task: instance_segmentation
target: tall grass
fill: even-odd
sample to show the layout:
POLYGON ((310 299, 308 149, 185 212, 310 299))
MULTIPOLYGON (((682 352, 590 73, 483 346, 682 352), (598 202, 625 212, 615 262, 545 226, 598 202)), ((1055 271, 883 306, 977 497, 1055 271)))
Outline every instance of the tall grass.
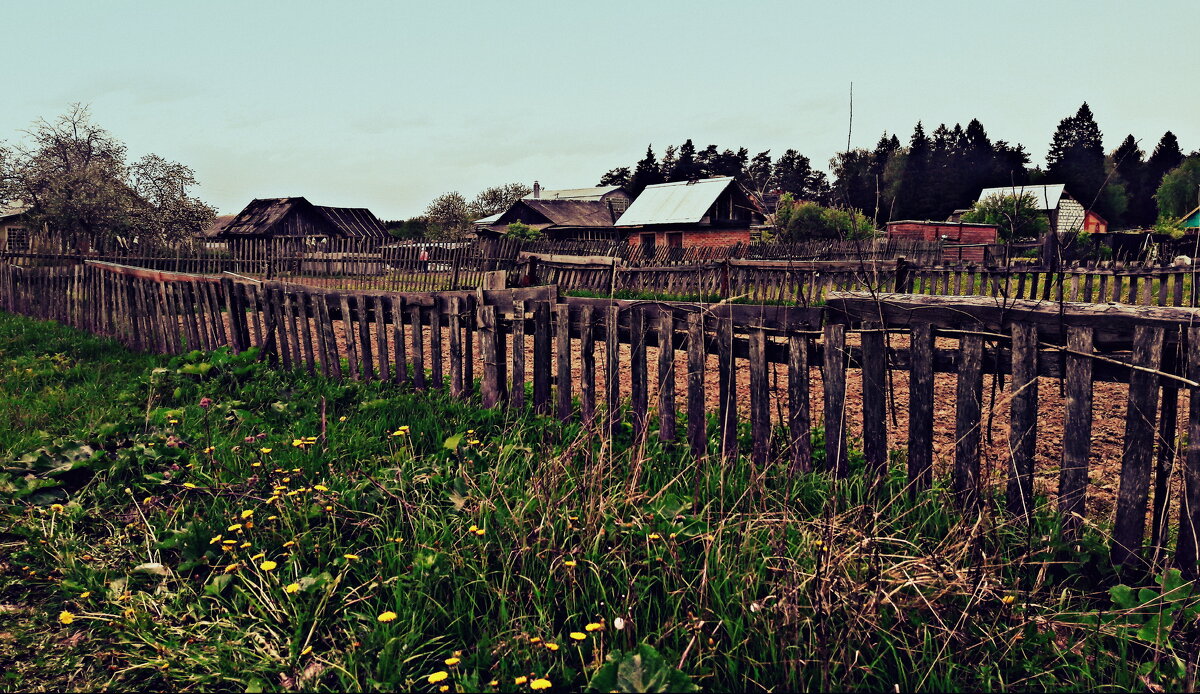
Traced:
POLYGON ((375 383, 340 382, 268 370, 246 355, 198 352, 161 363, 57 326, 0 315, 0 413, 32 406, 46 389, 63 388, 76 410, 51 406, 58 424, 45 438, 6 438, 4 567, 0 597, 29 611, 4 628, 20 630, 19 647, 0 650, 16 664, 8 684, 20 689, 53 680, 79 688, 525 691, 535 682, 560 690, 585 688, 610 657, 636 675, 717 691, 839 689, 895 690, 1140 688, 1185 683, 1174 642, 1138 640, 1113 614, 1102 544, 1094 529, 1071 546, 1056 541, 1059 518, 1042 509, 1028 524, 994 513, 965 519, 953 511, 943 486, 914 495, 899 467, 870 484, 855 453, 850 480, 753 468, 748 458, 694 462, 684 446, 634 440, 627 426, 611 445, 577 425, 375 383), (100 362, 123 364, 90 378, 30 380, 13 366, 48 359, 62 361, 64 374, 94 371, 100 362), (664 660, 643 659, 640 672, 626 655, 645 643, 664 660))

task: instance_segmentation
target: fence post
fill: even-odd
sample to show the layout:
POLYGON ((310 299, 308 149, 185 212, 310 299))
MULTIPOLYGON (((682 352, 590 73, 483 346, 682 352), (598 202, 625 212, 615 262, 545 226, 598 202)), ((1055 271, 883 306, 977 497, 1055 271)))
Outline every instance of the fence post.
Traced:
POLYGON ((980 458, 982 399, 982 364, 983 344, 982 335, 970 333, 960 337, 958 373, 956 396, 955 453, 952 486, 957 501, 961 508, 970 512, 977 510, 980 500, 980 458))
MULTIPOLYGON (((1010 457, 1011 462, 1007 487, 1007 507, 1010 514, 1029 516, 1032 511, 1032 491, 1034 459, 1036 453, 1038 405, 1038 330, 1035 324, 1019 323, 1012 326, 1011 378, 1010 457)), ((1068 436, 1076 436, 1073 431, 1068 436)))
POLYGON ((500 399, 499 392, 497 362, 498 358, 496 346, 496 323, 495 306, 483 305, 478 308, 480 341, 483 364, 482 403, 485 408, 495 408, 500 399))
POLYGON ((572 413, 572 383, 570 341, 570 304, 563 303, 555 306, 556 319, 555 326, 557 369, 557 413, 559 420, 568 421, 572 413))
MULTIPOLYGON (((1149 492, 1149 485, 1156 428, 1158 403, 1158 375, 1135 369, 1129 376, 1129 394, 1121 472, 1111 549, 1112 563, 1123 566, 1141 563, 1149 492)), ((1155 370, 1160 367, 1164 332, 1162 327, 1135 326, 1132 360, 1135 365, 1155 370)))
POLYGON ((900 293, 911 293, 912 288, 911 284, 910 267, 904 255, 899 255, 895 261, 895 292, 900 293))
MULTIPOLYGON (((551 338, 550 304, 546 301, 536 301, 534 305, 533 315, 534 321, 533 386, 533 402, 535 413, 547 415, 550 411, 551 338)), ((513 344, 513 350, 524 349, 524 345, 513 344)))
POLYGON ((826 469, 840 479, 848 476, 848 455, 845 431, 846 356, 845 351, 845 324, 825 324, 823 331, 823 351, 824 430, 825 434, 826 469))
POLYGON ((223 292, 230 324, 231 339, 235 353, 240 353, 249 348, 249 331, 246 319, 245 309, 241 298, 241 294, 237 291, 231 278, 221 278, 222 293, 223 292))

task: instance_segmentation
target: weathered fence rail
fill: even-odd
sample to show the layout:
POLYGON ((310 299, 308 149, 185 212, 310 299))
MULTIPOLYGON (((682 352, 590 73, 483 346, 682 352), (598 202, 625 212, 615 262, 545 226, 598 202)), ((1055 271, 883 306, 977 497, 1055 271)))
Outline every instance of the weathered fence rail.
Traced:
POLYGON ((890 448, 905 447, 912 489, 928 487, 933 479, 936 375, 954 373, 951 470, 953 497, 967 512, 987 508, 993 484, 1005 484, 1004 513, 1029 514, 1034 501, 1035 447, 1041 420, 1062 415, 1066 428, 1054 492, 1072 535, 1086 518, 1094 383, 1125 383, 1126 414, 1111 549, 1116 565, 1145 568, 1172 561, 1194 574, 1200 501, 1200 311, 1187 308, 1143 309, 998 298, 827 292, 823 308, 561 298, 554 287, 421 293, 348 291, 90 263, 68 267, 28 268, 0 264, 0 308, 34 317, 58 320, 146 351, 176 353, 195 348, 261 349, 264 359, 334 378, 390 380, 420 389, 447 388, 454 397, 479 397, 484 407, 525 407, 566 420, 577 418, 600 435, 613 436, 628 425, 635 440, 651 436, 688 448, 698 460, 721 460, 747 453, 753 475, 786 475, 817 467, 838 478, 850 474, 850 425, 860 426, 866 476, 883 475, 890 448), (1008 449, 1001 479, 987 475, 980 458, 986 421, 1006 410, 1008 449), (1059 378, 1064 395, 1061 413, 1046 413, 1038 378, 1059 378), (905 437, 889 440, 887 417, 907 409, 905 437), (907 380, 907 397, 895 395, 890 386, 893 375, 907 380), (811 427, 823 426, 823 448, 813 451, 811 427), (1171 498, 1175 472, 1182 472, 1180 499, 1171 498), (849 407, 849 388, 858 387, 858 406, 849 407), (739 438, 739 427, 748 423, 751 437, 739 438), (1183 393, 1188 409, 1178 415, 1183 393))

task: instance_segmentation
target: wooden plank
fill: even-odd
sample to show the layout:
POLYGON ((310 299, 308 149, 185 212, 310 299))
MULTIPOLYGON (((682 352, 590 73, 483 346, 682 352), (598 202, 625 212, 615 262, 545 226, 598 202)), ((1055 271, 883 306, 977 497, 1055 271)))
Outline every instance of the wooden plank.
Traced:
MULTIPOLYGON (((414 386, 419 390, 426 390, 427 384, 424 362, 424 347, 422 307, 416 304, 408 305, 409 314, 410 334, 412 350, 412 373, 414 386)), ((499 358, 498 342, 502 337, 498 330, 496 316, 493 310, 491 327, 493 342, 490 347, 493 351, 493 359, 499 358)), ((494 363, 493 368, 497 370, 497 379, 499 372, 500 363, 494 363)), ((494 385, 496 389, 496 395, 500 393, 498 380, 494 385)))
POLYGON ((978 509, 981 495, 980 445, 981 441, 982 389, 982 361, 983 345, 982 336, 975 334, 967 334, 960 337, 960 359, 956 389, 955 453, 952 486, 957 502, 961 508, 972 512, 978 509))
POLYGON ((581 378, 580 383, 581 417, 585 427, 591 429, 595 422, 595 368, 594 311, 593 306, 581 306, 579 318, 581 378))
POLYGON ((483 364, 483 377, 481 387, 482 403, 485 408, 494 408, 499 404, 498 357, 496 346, 497 339, 495 328, 496 322, 495 307, 485 305, 479 307, 479 324, 480 346, 483 364))
MULTIPOLYGON (((1187 444, 1184 462, 1183 485, 1179 507, 1179 528, 1175 564, 1188 579, 1195 579, 1200 572, 1198 568, 1200 540, 1200 389, 1190 389, 1187 431, 1187 444)), ((1189 327, 1187 338, 1187 375, 1192 380, 1200 383, 1200 327, 1189 327)))
POLYGON ((396 383, 400 384, 409 381, 409 371, 404 323, 405 305, 405 300, 401 297, 393 295, 389 297, 389 308, 392 324, 394 351, 394 378, 396 383))
POLYGON ((296 309, 293 292, 286 290, 282 292, 283 296, 283 308, 284 314, 287 324, 287 332, 288 338, 286 348, 288 350, 290 361, 293 367, 298 367, 301 360, 298 333, 298 326, 295 315, 296 309))
POLYGON ((845 324, 827 324, 823 331, 823 372, 825 455, 826 470, 841 479, 848 476, 848 454, 845 430, 845 405, 847 356, 845 350, 845 324))
POLYGON ((430 353, 431 379, 434 388, 441 389, 445 387, 444 364, 444 349, 442 331, 442 314, 444 310, 444 299, 435 296, 434 306, 429 310, 430 334, 430 353))
POLYGON ((1007 507, 1010 514, 1029 516, 1033 509, 1033 474, 1037 437, 1038 399, 1037 361, 1038 333, 1036 325, 1017 323, 1012 326, 1012 365, 1009 450, 1010 454, 1010 464, 1007 488, 1007 507))
POLYGON ((1064 437, 1062 462, 1060 471, 1058 509, 1063 518, 1064 535, 1068 537, 1076 536, 1086 513, 1086 496, 1093 415, 1092 411, 1093 389, 1092 371, 1094 361, 1086 355, 1093 351, 1092 329, 1088 327, 1073 327, 1068 330, 1067 346, 1072 351, 1066 355, 1065 399, 1064 431, 1072 433, 1064 437))
MULTIPOLYGON (((1149 494, 1148 488, 1154 447, 1158 404, 1158 375, 1143 371, 1133 371, 1130 376, 1128 401, 1120 483, 1111 547, 1112 562, 1119 566, 1142 565, 1142 544, 1144 537, 1149 494)), ((1160 327, 1138 326, 1135 330, 1132 359, 1134 364, 1157 371, 1161 362, 1164 330, 1160 327)))
POLYGON ((861 333, 862 355, 862 376, 863 452, 868 469, 872 471, 876 479, 882 479, 886 474, 888 461, 886 417, 887 395, 886 391, 887 371, 887 361, 885 349, 885 334, 880 330, 868 331, 861 333))
POLYGON ((801 472, 808 472, 812 469, 811 450, 811 422, 810 415, 808 359, 809 339, 802 335, 791 334, 789 339, 788 377, 790 458, 789 475, 794 476, 801 472))
POLYGON ((688 334, 687 347, 688 371, 687 376, 687 421, 688 437, 693 457, 698 462, 706 456, 708 451, 707 420, 705 408, 704 375, 706 356, 705 346, 704 315, 699 312, 692 312, 687 315, 688 334))
POLYGON ((373 380, 375 377, 372 342, 370 329, 371 323, 369 296, 360 294, 352 297, 352 307, 358 326, 360 369, 363 380, 373 380))
POLYGON ((640 443, 646 434, 648 426, 648 375, 645 310, 641 307, 633 307, 629 313, 630 327, 629 341, 630 347, 631 396, 632 421, 634 440, 640 443))
POLYGON ((513 321, 510 331, 512 336, 513 346, 511 357, 511 386, 509 403, 513 408, 521 409, 525 407, 526 391, 526 339, 525 335, 526 327, 526 303, 521 300, 514 300, 513 305, 513 321))
POLYGON ((557 304, 555 308, 555 343, 557 370, 556 386, 557 406, 557 415, 559 419, 565 422, 569 420, 573 412, 572 395, 572 383, 570 337, 571 333, 570 308, 569 304, 557 304))
POLYGON ((462 297, 466 328, 464 338, 464 352, 465 356, 463 368, 464 395, 469 395, 474 392, 475 384, 475 346, 475 332, 477 328, 477 304, 475 295, 469 294, 462 297))
POLYGON ((318 333, 321 358, 321 369, 323 377, 342 379, 341 361, 337 346, 335 333, 328 309, 328 298, 324 293, 314 292, 312 298, 318 333))
POLYGON ((751 458, 757 474, 762 475, 768 462, 771 446, 771 437, 770 396, 766 356, 766 333, 761 327, 750 331, 750 357, 749 361, 750 377, 750 409, 752 441, 752 453, 751 458))
POLYGON ((675 441, 677 428, 676 397, 674 324, 672 316, 664 311, 659 316, 656 323, 658 352, 658 393, 657 403, 659 422, 659 437, 662 442, 675 441))
POLYGON ((449 302, 449 331, 450 373, 450 395, 455 398, 460 398, 464 397, 463 374, 463 368, 461 301, 459 297, 450 297, 449 302))
POLYGON ((359 365, 357 351, 355 343, 355 332, 347 295, 342 294, 337 297, 340 310, 347 355, 347 364, 350 378, 355 381, 360 379, 359 365))
POLYGON ((1150 545, 1154 548, 1156 555, 1164 551, 1166 546, 1165 537, 1168 522, 1170 498, 1169 483, 1174 468, 1177 451, 1176 436, 1178 421, 1178 406, 1179 388, 1164 382, 1161 391, 1161 405, 1157 439, 1158 445, 1154 471, 1150 545))
MULTIPOLYGON (((550 414, 550 383, 552 371, 551 360, 551 336, 550 303, 538 300, 533 307, 534 333, 533 358, 533 401, 534 411, 539 414, 550 414)), ((514 344, 514 351, 518 348, 514 344)))
POLYGON ((300 323, 305 365, 309 375, 316 375, 316 366, 313 345, 313 332, 311 324, 312 311, 311 306, 311 297, 307 291, 298 291, 296 295, 297 299, 298 319, 300 323))
POLYGON ((733 323, 729 317, 717 319, 718 387, 719 423, 719 448, 722 458, 730 460, 736 457, 738 452, 737 431, 736 386, 736 361, 733 350, 733 323))
POLYGON ((607 431, 614 438, 621 424, 620 411, 620 397, 619 374, 620 370, 619 353, 619 307, 615 304, 610 304, 607 309, 605 319, 605 341, 606 363, 605 385, 606 389, 606 405, 607 431))
POLYGON ((372 305, 374 317, 374 329, 376 344, 375 351, 379 376, 383 381, 391 381, 390 359, 388 344, 388 330, 383 295, 376 294, 372 298, 372 305))

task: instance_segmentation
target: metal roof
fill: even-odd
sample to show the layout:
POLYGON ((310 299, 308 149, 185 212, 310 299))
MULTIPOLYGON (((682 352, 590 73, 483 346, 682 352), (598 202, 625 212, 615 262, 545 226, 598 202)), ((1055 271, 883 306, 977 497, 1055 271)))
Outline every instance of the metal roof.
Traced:
POLYGON ((597 186, 595 187, 585 188, 550 190, 541 190, 537 199, 531 193, 525 196, 524 199, 556 200, 599 200, 605 195, 620 190, 620 186, 597 186))
POLYGON ((474 220, 473 224, 485 226, 493 224, 505 213, 503 211, 485 217, 474 220))
POLYGON ((1049 185, 1037 185, 1009 186, 984 189, 977 200, 981 201, 994 196, 1012 196, 1029 194, 1033 196, 1039 210, 1045 211, 1057 209, 1065 192, 1065 184, 1053 184, 1049 185))
POLYGON ((718 177, 691 181, 681 181, 647 186, 616 222, 616 226, 627 226, 699 222, 717 199, 735 180, 731 177, 718 177))

